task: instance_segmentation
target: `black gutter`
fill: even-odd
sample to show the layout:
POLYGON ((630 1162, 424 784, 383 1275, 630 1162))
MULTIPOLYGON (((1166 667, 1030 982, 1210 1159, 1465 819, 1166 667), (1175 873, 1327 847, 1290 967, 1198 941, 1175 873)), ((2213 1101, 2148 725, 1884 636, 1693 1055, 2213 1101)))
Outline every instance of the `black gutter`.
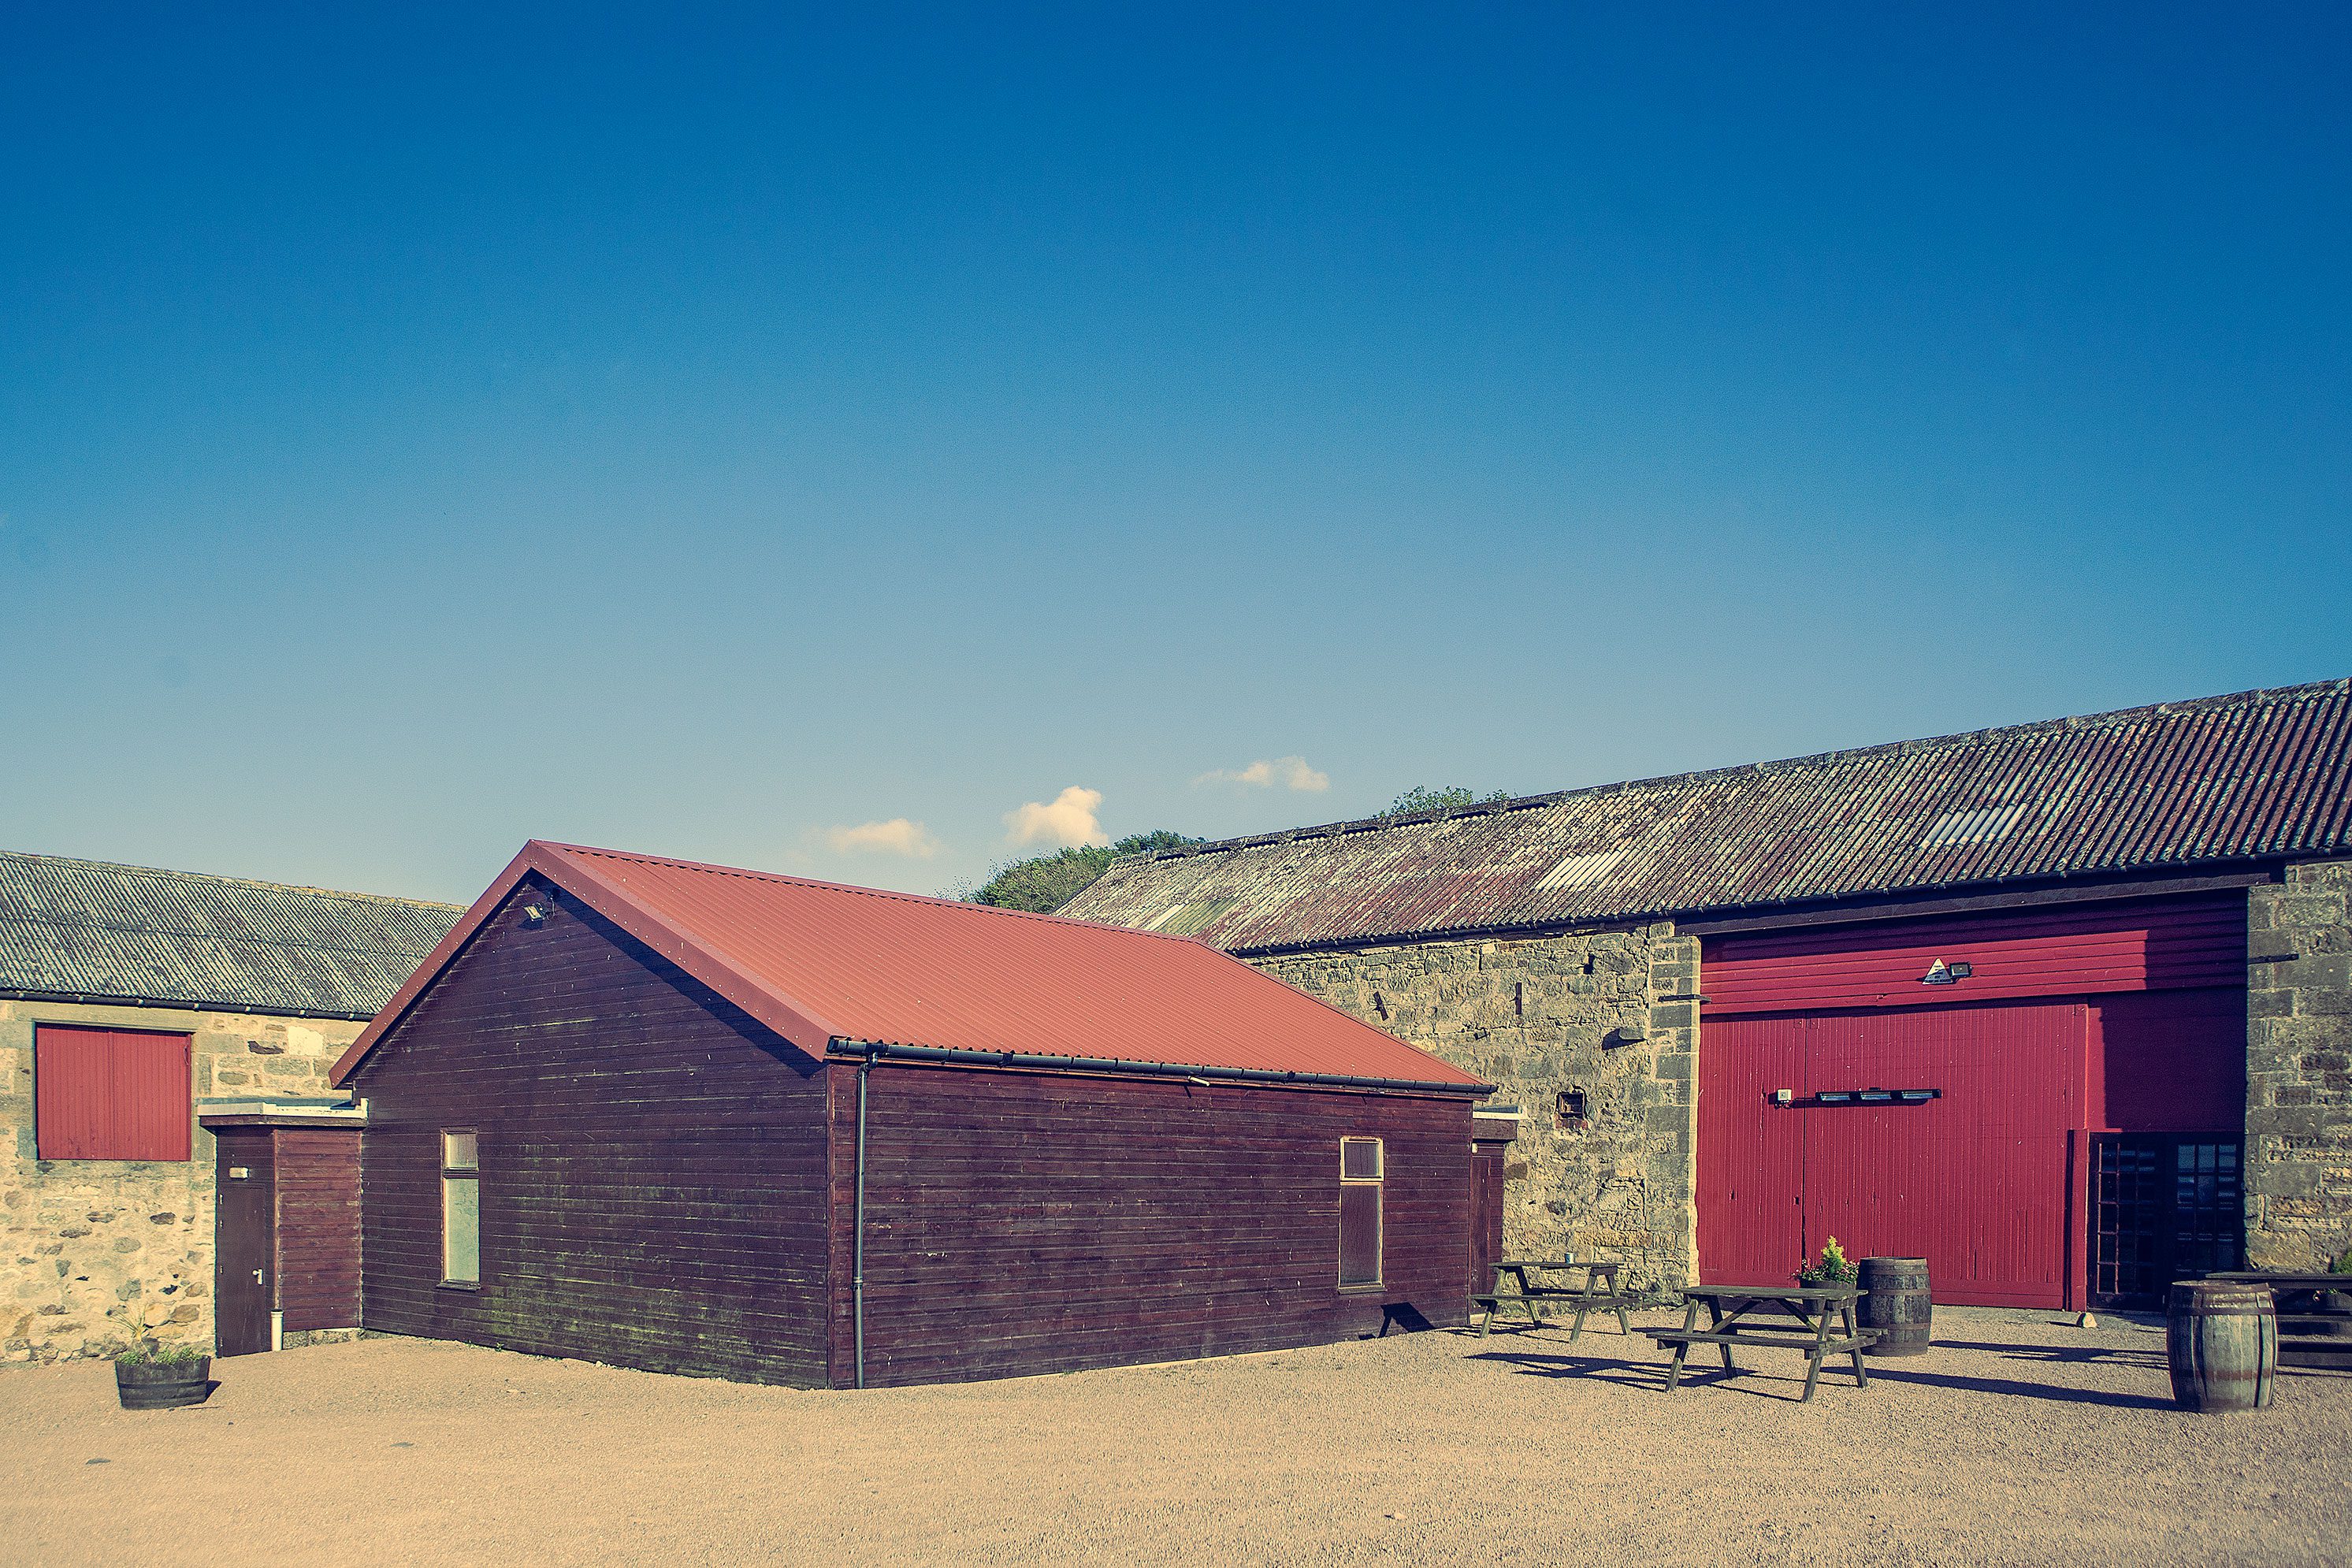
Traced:
POLYGON ((1234 1081, 1274 1085, 1457 1095, 1478 1099, 1493 1092, 1496 1086, 1284 1070, 1201 1066, 899 1045, 836 1038, 828 1047, 843 1055, 861 1057, 868 1063, 880 1058, 962 1066, 1020 1068, 1046 1071, 1234 1081))
POLYGON ((185 1011, 210 1011, 239 1015, 309 1018, 365 1023, 376 1016, 373 1012, 332 1011, 253 1005, 218 1000, 189 1000, 114 996, 0 987, 0 1000, 40 1002, 84 1005, 185 1011))

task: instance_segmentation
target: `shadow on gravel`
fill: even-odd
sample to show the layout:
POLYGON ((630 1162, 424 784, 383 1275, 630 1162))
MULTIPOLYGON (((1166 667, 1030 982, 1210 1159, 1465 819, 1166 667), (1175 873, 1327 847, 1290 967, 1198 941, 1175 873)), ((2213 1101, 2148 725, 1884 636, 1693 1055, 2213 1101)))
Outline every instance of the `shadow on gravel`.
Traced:
MULTIPOLYGON (((2171 1410, 2177 1407, 2170 1398, 2038 1384, 2010 1379, 1919 1372, 1872 1364, 1867 1369, 1872 1381, 1926 1385, 2116 1408, 2171 1410)), ((1654 1363, 1630 1363, 1596 1357, 1517 1352, 1486 1352, 1472 1359, 1502 1363, 1532 1376, 1583 1378, 1664 1394, 1664 1368, 1654 1363)), ((1679 1388, 1718 1387, 1748 1395, 1797 1402, 1801 1395, 1786 1390, 1801 1387, 1801 1375, 1791 1379, 1773 1371, 1749 1368, 1727 1373, 1719 1366, 1704 1367, 1686 1365, 1679 1388)), ((1826 1388, 1852 1387, 1850 1366, 1833 1363, 1824 1365, 1822 1381, 1826 1388)))
POLYGON ((1973 1351, 2000 1355, 2008 1359, 2068 1364, 2102 1364, 2161 1367, 2167 1364, 2165 1352, 2158 1348, 2037 1345, 1940 1339, 1934 1340, 1934 1349, 1973 1351))
POLYGON ((2173 1410, 2179 1408, 2171 1398, 2029 1383, 2009 1379, 1963 1376, 1873 1366, 1869 1369, 1872 1379, 2051 1400, 2056 1402, 2096 1405, 2117 1408, 2173 1410))

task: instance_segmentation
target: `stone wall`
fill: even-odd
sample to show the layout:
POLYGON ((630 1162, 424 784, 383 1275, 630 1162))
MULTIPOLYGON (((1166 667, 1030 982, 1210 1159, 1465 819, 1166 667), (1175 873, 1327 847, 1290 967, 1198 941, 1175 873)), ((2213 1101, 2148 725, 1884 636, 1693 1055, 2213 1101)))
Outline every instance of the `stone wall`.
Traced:
POLYGON ((2246 1185, 2247 1248, 2250 1267, 2302 1271, 2324 1269, 2352 1245, 2352 924, 2347 924, 2347 900, 2352 900, 2352 863, 2334 862, 2288 868, 2284 883, 2250 890, 2246 1185))
POLYGON ((333 1093, 326 1079, 332 1063, 361 1029, 360 1024, 178 1010, 0 1001, 0 1362, 47 1362, 106 1353, 142 1336, 209 1347, 213 1337, 215 1141, 195 1126, 188 1163, 42 1161, 37 1156, 34 1114, 34 1026, 37 1022, 193 1033, 194 1097, 315 1096, 333 1093))
POLYGON ((1565 1247, 1580 1258, 1623 1258, 1642 1284, 1676 1288, 1694 1279, 1697 942, 1663 925, 1622 931, 1531 939, 1384 946, 1252 959, 1254 965, 1496 1084, 1490 1105, 1520 1105, 1527 1117, 1507 1159, 1505 1248, 1515 1255, 1553 1255, 1565 1247), (1586 1113, 1580 1125, 1564 1121, 1559 1108, 1563 1093, 1581 1094, 1586 1113))

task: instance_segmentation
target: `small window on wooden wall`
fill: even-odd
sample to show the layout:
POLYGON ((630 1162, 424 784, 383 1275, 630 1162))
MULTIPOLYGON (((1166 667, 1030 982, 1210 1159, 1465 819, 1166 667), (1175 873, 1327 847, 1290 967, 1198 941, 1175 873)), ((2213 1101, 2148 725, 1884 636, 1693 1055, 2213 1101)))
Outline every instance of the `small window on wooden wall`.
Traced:
POLYGON ((441 1152, 444 1233, 444 1284, 472 1286, 479 1282, 479 1174, 478 1133, 470 1130, 448 1130, 441 1133, 441 1152))
POLYGON ((191 1037, 187 1035, 40 1025, 36 1026, 34 1086, 37 1157, 40 1159, 184 1162, 190 1158, 192 1132, 191 1037))
POLYGON ((1382 1188, 1384 1160, 1382 1141, 1376 1138, 1344 1138, 1340 1140, 1340 1175, 1339 1283, 1341 1288, 1379 1286, 1382 1281, 1382 1188))

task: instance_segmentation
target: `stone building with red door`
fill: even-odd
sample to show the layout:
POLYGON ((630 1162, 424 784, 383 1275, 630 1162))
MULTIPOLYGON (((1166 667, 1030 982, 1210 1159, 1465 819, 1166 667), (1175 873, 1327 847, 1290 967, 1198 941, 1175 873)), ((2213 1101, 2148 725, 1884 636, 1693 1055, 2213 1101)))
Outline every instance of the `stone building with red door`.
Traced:
POLYGON ((1208 941, 1492 1082, 1525 1116, 1480 1221, 1485 1248, 1625 1258, 1655 1285, 1780 1281, 1832 1234, 1853 1252, 1928 1257, 1939 1300, 2057 1307, 2153 1303, 2172 1277, 2230 1267, 2325 1268, 2352 1240, 2352 683, 2336 680, 1233 840, 1119 860, 1062 913, 1208 941))
MULTIPOLYGON (((45 856, 0 852, 0 1362, 51 1361, 110 1352, 141 1337, 211 1347, 215 1331, 218 1131, 266 1148, 305 1131, 356 1156, 355 1112, 328 1081, 332 1063, 458 917, 453 906, 45 856)), ((234 1163, 259 1254, 238 1276, 257 1268, 257 1347, 357 1325, 357 1299, 277 1301, 277 1222, 282 1206, 290 1237, 340 1226, 356 1240, 356 1194, 268 1184, 265 1165, 247 1157, 234 1163)))

